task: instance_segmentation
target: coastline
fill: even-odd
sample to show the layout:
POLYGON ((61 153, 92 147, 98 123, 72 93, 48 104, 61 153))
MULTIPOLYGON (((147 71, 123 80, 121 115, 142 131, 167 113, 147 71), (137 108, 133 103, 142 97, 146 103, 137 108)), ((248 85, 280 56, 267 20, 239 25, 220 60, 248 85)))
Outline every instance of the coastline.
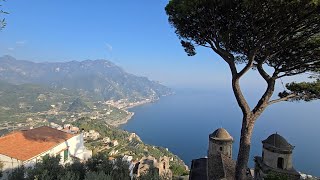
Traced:
POLYGON ((123 110, 127 110, 128 111, 130 109, 135 107, 140 106, 151 103, 155 102, 161 99, 159 98, 155 99, 151 99, 153 100, 147 99, 139 102, 133 103, 129 105, 124 108, 123 109, 123 110))
MULTIPOLYGON (((151 103, 153 103, 160 100, 161 98, 157 97, 159 98, 151 99, 145 99, 145 100, 134 103, 132 103, 122 108, 120 108, 128 113, 128 116, 120 120, 114 121, 110 123, 109 124, 113 126, 118 127, 124 124, 128 123, 129 120, 134 116, 134 112, 130 112, 129 109, 140 106, 151 103)), ((162 97, 164 97, 176 94, 173 92, 165 95, 160 96, 162 97)))
MULTIPOLYGON (((134 116, 134 112, 131 112, 127 109, 133 108, 139 106, 140 106, 154 102, 155 102, 155 100, 146 100, 136 103, 134 103, 123 108, 121 109, 125 111, 126 111, 128 115, 124 118, 116 121, 114 121, 110 123, 109 124, 113 126, 118 127, 121 125, 125 124, 134 116)), ((160 98, 156 99, 156 101, 159 100, 159 99, 160 98)))
POLYGON ((110 123, 107 123, 113 126, 118 127, 121 125, 125 124, 134 116, 134 112, 128 112, 127 118, 126 116, 125 118, 115 121, 114 121, 110 123))

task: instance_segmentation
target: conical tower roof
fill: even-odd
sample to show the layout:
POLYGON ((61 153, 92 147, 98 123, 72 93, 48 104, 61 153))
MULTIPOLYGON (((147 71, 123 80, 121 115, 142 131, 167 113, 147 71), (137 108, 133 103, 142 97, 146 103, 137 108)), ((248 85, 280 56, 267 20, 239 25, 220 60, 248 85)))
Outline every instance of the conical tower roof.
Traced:
POLYGON ((290 144, 289 144, 285 138, 280 135, 276 133, 271 135, 266 139, 263 141, 262 142, 264 146, 265 147, 274 149, 284 151, 292 151, 294 147, 290 144))
POLYGON ((216 130, 211 134, 210 133, 209 138, 220 141, 233 141, 233 137, 229 134, 227 130, 223 128, 220 128, 216 130))

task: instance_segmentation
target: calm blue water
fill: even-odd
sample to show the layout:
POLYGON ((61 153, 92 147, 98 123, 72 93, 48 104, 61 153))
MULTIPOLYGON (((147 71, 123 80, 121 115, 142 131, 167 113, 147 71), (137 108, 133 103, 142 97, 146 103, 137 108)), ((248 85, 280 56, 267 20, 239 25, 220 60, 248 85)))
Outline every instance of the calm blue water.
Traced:
MULTIPOLYGON (((148 104, 131 109, 136 114, 127 124, 122 126, 123 129, 137 133, 145 143, 166 147, 181 158, 188 164, 194 159, 206 156, 208 144, 208 135, 216 129, 220 127, 226 128, 235 140, 233 148, 235 159, 237 153, 241 122, 241 113, 235 101, 231 91, 213 90, 178 90, 175 95, 164 97, 159 101, 152 104, 148 104)), ((286 102, 270 106, 256 123, 252 140, 252 145, 250 161, 251 168, 253 165, 253 158, 256 154, 261 156, 262 146, 261 141, 265 139, 273 133, 277 132, 288 140, 288 142, 295 146, 294 155, 294 165, 297 170, 315 175, 320 177, 320 101, 316 101, 309 103, 288 103, 286 102)), ((248 93, 252 99, 258 94, 255 93, 248 93)))

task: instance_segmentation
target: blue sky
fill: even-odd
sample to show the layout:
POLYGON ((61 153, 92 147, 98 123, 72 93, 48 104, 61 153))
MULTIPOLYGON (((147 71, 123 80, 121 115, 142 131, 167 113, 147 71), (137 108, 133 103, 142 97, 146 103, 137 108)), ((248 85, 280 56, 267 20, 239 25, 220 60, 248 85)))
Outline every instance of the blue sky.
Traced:
MULTIPOLYGON (((0 34, 0 56, 9 54, 19 59, 30 60, 39 62, 46 61, 62 61, 94 59, 109 59, 122 67, 127 71, 134 74, 146 76, 153 80, 157 80, 172 87, 230 87, 230 74, 226 64, 218 56, 208 49, 199 48, 196 56, 188 57, 181 46, 179 40, 168 22, 164 8, 169 0, 141 0, 137 1, 123 0, 114 1, 98 0, 80 0, 76 1, 68 0, 7 0, 3 5, 3 9, 11 13, 6 16, 8 25, 0 34)), ((244 83, 252 85, 261 80, 249 75, 244 83)))
POLYGON ((2 8, 11 13, 6 16, 8 25, 0 34, 0 56, 8 54, 20 59, 36 61, 63 61, 93 59, 108 59, 123 67, 127 71, 135 74, 147 76, 154 80, 158 80, 170 86, 212 86, 214 82, 224 82, 225 76, 229 76, 225 65, 215 53, 200 48, 198 55, 194 57, 188 57, 181 46, 173 28, 169 24, 164 10, 167 0, 144 0, 134 1, 124 0, 114 1, 96 0, 92 1, 86 0, 73 1, 69 0, 30 0, 26 1, 20 0, 7 0, 2 8))

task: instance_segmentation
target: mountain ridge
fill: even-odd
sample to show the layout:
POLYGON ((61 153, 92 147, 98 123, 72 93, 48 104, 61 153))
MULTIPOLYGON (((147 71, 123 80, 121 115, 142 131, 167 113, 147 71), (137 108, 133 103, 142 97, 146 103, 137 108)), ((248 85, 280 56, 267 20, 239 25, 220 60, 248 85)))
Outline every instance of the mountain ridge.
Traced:
POLYGON ((23 60, 18 60, 11 56, 7 55, 0 57, 0 79, 15 84, 20 84, 29 83, 46 85, 52 88, 63 89, 63 88, 75 90, 93 97, 93 98, 107 100, 113 99, 117 100, 122 99, 128 99, 131 101, 137 101, 148 98, 149 99, 157 99, 161 96, 171 94, 173 90, 155 81, 152 81, 145 77, 138 76, 128 73, 121 68, 110 61, 102 59, 94 60, 59 62, 35 62, 23 60))

